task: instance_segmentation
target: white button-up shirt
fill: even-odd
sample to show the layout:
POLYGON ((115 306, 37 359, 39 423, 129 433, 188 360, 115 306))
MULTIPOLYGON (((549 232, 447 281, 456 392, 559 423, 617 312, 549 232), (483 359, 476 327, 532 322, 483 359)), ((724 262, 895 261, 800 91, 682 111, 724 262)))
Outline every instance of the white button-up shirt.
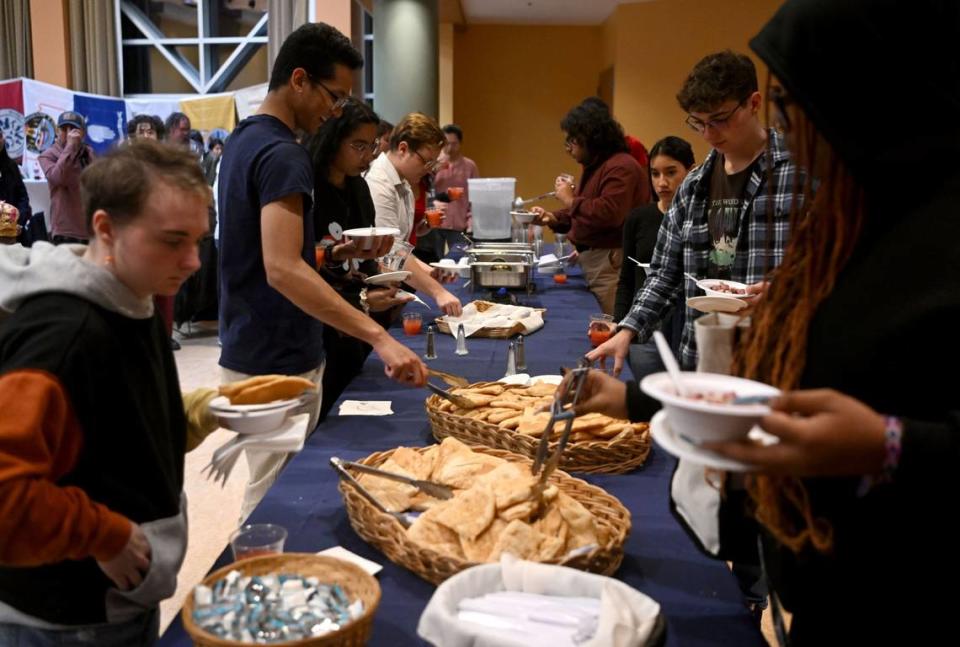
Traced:
POLYGON ((414 221, 415 200, 411 185, 399 175, 386 153, 382 153, 372 163, 365 176, 376 209, 375 226, 392 227, 400 230, 399 240, 409 241, 414 221))

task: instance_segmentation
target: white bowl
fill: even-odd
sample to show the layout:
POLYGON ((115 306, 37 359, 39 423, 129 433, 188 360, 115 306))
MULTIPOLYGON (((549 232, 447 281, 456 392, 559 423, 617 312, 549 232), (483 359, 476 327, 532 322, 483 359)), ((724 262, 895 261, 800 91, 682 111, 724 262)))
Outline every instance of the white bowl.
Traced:
MULTIPOLYGON (((678 396, 668 373, 664 372, 649 375, 641 381, 640 387, 643 392, 661 402, 672 429, 688 441, 696 444, 702 442, 735 440, 745 437, 753 426, 772 410, 766 404, 727 404, 713 403, 678 396)), ((777 388, 759 382, 726 375, 692 372, 682 372, 683 386, 688 392, 717 393, 734 392, 737 397, 754 396, 772 397, 781 394, 777 388)))
POLYGON ((210 402, 210 409, 216 416, 221 427, 243 434, 252 435, 269 433, 278 430, 292 411, 301 404, 299 399, 279 401, 262 405, 231 405, 226 397, 220 396, 210 402))
POLYGON ((736 281, 716 279, 702 279, 695 284, 700 288, 709 296, 716 296, 743 299, 750 298, 752 295, 747 296, 746 291, 747 285, 736 281), (725 284, 730 287, 739 290, 743 290, 743 293, 739 293, 725 292, 715 289, 721 283, 725 284))
POLYGON ((367 251, 379 247, 384 239, 388 237, 395 238, 399 236, 400 232, 398 229, 389 227, 366 227, 346 230, 343 233, 348 239, 356 241, 358 249, 362 251, 367 251))

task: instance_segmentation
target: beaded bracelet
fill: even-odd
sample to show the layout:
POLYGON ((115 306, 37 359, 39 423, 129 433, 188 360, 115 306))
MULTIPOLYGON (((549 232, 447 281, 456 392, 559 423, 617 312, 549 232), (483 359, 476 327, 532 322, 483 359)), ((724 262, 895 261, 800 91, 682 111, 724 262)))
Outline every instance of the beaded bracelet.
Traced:
POLYGON ((886 483, 891 481, 900 461, 902 450, 903 422, 895 416, 884 416, 884 457, 880 473, 876 475, 865 475, 861 480, 857 494, 861 497, 865 495, 874 487, 879 484, 886 483))

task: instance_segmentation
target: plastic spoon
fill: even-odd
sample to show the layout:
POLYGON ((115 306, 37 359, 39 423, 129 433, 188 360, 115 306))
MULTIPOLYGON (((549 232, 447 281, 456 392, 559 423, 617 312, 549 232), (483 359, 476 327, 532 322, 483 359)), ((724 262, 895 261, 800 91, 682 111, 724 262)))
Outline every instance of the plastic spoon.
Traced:
POLYGON ((653 337, 661 358, 673 382, 679 397, 686 397, 686 391, 682 384, 682 375, 678 364, 663 334, 659 331, 655 331, 653 337))

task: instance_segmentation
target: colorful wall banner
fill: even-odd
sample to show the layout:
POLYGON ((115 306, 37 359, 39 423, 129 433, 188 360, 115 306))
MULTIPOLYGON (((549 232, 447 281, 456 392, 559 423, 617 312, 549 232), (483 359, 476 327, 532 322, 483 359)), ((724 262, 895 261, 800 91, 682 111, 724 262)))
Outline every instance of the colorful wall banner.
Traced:
POLYGON ((236 126, 236 104, 233 94, 218 94, 195 99, 181 100, 181 110, 190 118, 192 128, 206 133, 217 128, 223 128, 230 131, 236 126))
POLYGON ((13 159, 21 158, 25 145, 22 85, 20 79, 0 82, 0 130, 2 130, 5 147, 9 156, 13 159))
POLYGON ((126 108, 124 100, 94 95, 77 93, 74 98, 74 110, 84 116, 87 124, 86 139, 97 154, 103 154, 126 137, 126 108))

